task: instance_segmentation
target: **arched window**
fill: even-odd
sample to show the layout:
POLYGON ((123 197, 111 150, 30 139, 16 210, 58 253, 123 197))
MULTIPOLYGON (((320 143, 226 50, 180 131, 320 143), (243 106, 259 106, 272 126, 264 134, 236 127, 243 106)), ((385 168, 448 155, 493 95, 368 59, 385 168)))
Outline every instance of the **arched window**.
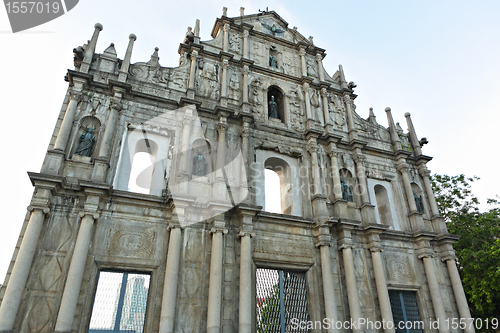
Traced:
POLYGON ((281 90, 276 86, 270 86, 268 89, 267 97, 268 113, 268 117, 280 120, 284 123, 285 122, 284 101, 284 96, 281 90))
POLYGON ((393 219, 392 215, 390 202, 388 193, 385 187, 381 185, 375 185, 374 189, 377 206, 378 212, 381 224, 388 225, 394 227, 393 219))
POLYGON ((271 212, 276 212, 284 214, 292 214, 293 210, 293 205, 291 173, 289 165, 284 161, 278 158, 271 157, 266 160, 264 165, 265 169, 265 190, 266 206, 265 210, 271 212), (271 204, 278 201, 278 199, 273 200, 272 198, 279 198, 279 206, 276 204, 271 204), (268 206, 268 202, 272 206, 268 206), (276 177, 277 174, 278 180, 276 177))
POLYGON ((137 142, 134 155, 132 161, 132 165, 128 185, 128 191, 146 194, 151 194, 151 191, 154 186, 153 183, 162 179, 164 175, 155 175, 155 165, 156 155, 158 151, 158 146, 153 140, 143 139, 137 142))

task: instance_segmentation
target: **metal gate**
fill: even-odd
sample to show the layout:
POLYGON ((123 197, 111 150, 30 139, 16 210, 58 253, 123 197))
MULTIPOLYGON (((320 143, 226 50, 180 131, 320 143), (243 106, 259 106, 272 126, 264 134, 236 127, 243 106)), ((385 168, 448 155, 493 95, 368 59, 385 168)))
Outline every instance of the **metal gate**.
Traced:
POLYGON ((268 269, 258 268, 256 274, 256 294, 257 316, 257 333, 268 333, 309 332, 309 329, 300 329, 295 323, 309 321, 308 311, 307 290, 305 272, 295 272, 283 270, 268 269))

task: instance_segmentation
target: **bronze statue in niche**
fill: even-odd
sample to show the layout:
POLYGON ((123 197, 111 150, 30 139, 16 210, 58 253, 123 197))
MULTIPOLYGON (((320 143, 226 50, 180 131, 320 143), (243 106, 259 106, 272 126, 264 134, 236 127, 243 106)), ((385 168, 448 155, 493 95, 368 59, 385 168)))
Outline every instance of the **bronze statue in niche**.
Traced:
POLYGON ((271 100, 269 102, 269 117, 272 118, 279 119, 278 110, 278 105, 275 101, 274 96, 271 96, 271 100))
POLYGON ((93 129, 89 127, 86 132, 81 135, 79 139, 79 144, 75 152, 75 155, 77 155, 89 157, 92 155, 95 141, 95 137, 92 133, 93 129))

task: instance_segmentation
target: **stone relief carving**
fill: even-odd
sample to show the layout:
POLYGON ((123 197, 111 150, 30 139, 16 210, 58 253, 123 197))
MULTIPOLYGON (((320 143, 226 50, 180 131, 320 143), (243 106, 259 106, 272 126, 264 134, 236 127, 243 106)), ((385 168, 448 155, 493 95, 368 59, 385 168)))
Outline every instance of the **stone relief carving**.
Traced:
POLYGON ((252 110, 256 118, 262 121, 263 117, 263 105, 262 88, 263 84, 260 78, 255 78, 250 85, 250 92, 249 96, 250 102, 253 105, 252 110))
POLYGON ((302 107, 300 102, 302 98, 302 93, 299 86, 294 84, 290 89, 289 94, 290 111, 291 125, 294 130, 301 132, 305 130, 304 123, 304 111, 302 107))
POLYGON ((307 74, 308 76, 317 77, 316 65, 314 61, 311 59, 307 59, 306 65, 307 69, 307 74))
POLYGON ((219 76, 219 64, 205 63, 198 78, 200 78, 197 83, 198 87, 197 90, 199 95, 207 97, 218 100, 220 92, 219 91, 220 84, 218 76, 219 76))
POLYGON ((266 65, 266 61, 264 58, 264 53, 263 55, 264 49, 264 47, 262 43, 254 42, 252 43, 253 47, 253 52, 255 64, 260 66, 264 66, 266 65))
POLYGON ((241 54, 241 37, 237 34, 230 34, 229 42, 230 46, 230 50, 236 53, 241 54))
POLYGON ((283 55, 284 60, 283 63, 283 72, 286 74, 290 75, 297 76, 297 73, 296 68, 297 70, 296 58, 293 54, 288 52, 284 52, 283 55))
POLYGON ((229 86, 229 98, 236 100, 239 100, 240 96, 240 87, 238 75, 237 73, 233 73, 230 79, 229 86))
POLYGON ((387 277, 389 281, 396 283, 415 283, 416 279, 414 269, 411 264, 412 263, 407 256, 395 254, 385 254, 384 257, 385 264, 387 277))
POLYGON ((271 254, 280 255, 286 255, 302 257, 312 257, 314 252, 312 249, 312 243, 309 247, 302 244, 294 243, 280 242, 276 242, 268 240, 259 239, 254 242, 254 252, 271 254))
POLYGON ((185 90, 187 86, 187 82, 188 78, 187 72, 183 70, 173 70, 171 75, 171 79, 170 80, 172 84, 172 88, 179 90, 185 90))
POLYGON ((147 229, 129 228, 121 226, 115 226, 108 229, 107 246, 109 255, 116 255, 140 258, 148 258, 152 257, 155 251, 156 239, 157 235, 155 230, 151 228, 147 229))
POLYGON ((408 148, 410 148, 411 147, 407 134, 404 133, 403 130, 400 125, 398 121, 396 124, 396 130, 399 137, 401 141, 402 146, 408 148))

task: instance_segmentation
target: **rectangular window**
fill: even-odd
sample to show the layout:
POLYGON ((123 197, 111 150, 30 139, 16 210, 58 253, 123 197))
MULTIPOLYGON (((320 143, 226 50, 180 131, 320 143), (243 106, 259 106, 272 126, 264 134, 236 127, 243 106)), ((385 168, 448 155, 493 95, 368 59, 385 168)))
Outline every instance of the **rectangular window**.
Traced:
POLYGON ((308 329, 296 329, 292 322, 305 322, 309 320, 308 309, 306 277, 304 272, 295 272, 283 270, 267 269, 258 268, 256 274, 256 294, 257 316, 257 333, 264 333, 309 332, 308 329))
POLYGON ((423 333, 424 326, 420 316, 417 302, 416 291, 405 291, 389 290, 389 294, 393 316, 395 327, 397 333, 407 333, 412 332, 423 333))
POLYGON ((109 333, 114 332, 118 333, 127 332, 143 333, 150 280, 150 274, 135 274, 124 272, 100 272, 90 320, 89 333, 109 333))

